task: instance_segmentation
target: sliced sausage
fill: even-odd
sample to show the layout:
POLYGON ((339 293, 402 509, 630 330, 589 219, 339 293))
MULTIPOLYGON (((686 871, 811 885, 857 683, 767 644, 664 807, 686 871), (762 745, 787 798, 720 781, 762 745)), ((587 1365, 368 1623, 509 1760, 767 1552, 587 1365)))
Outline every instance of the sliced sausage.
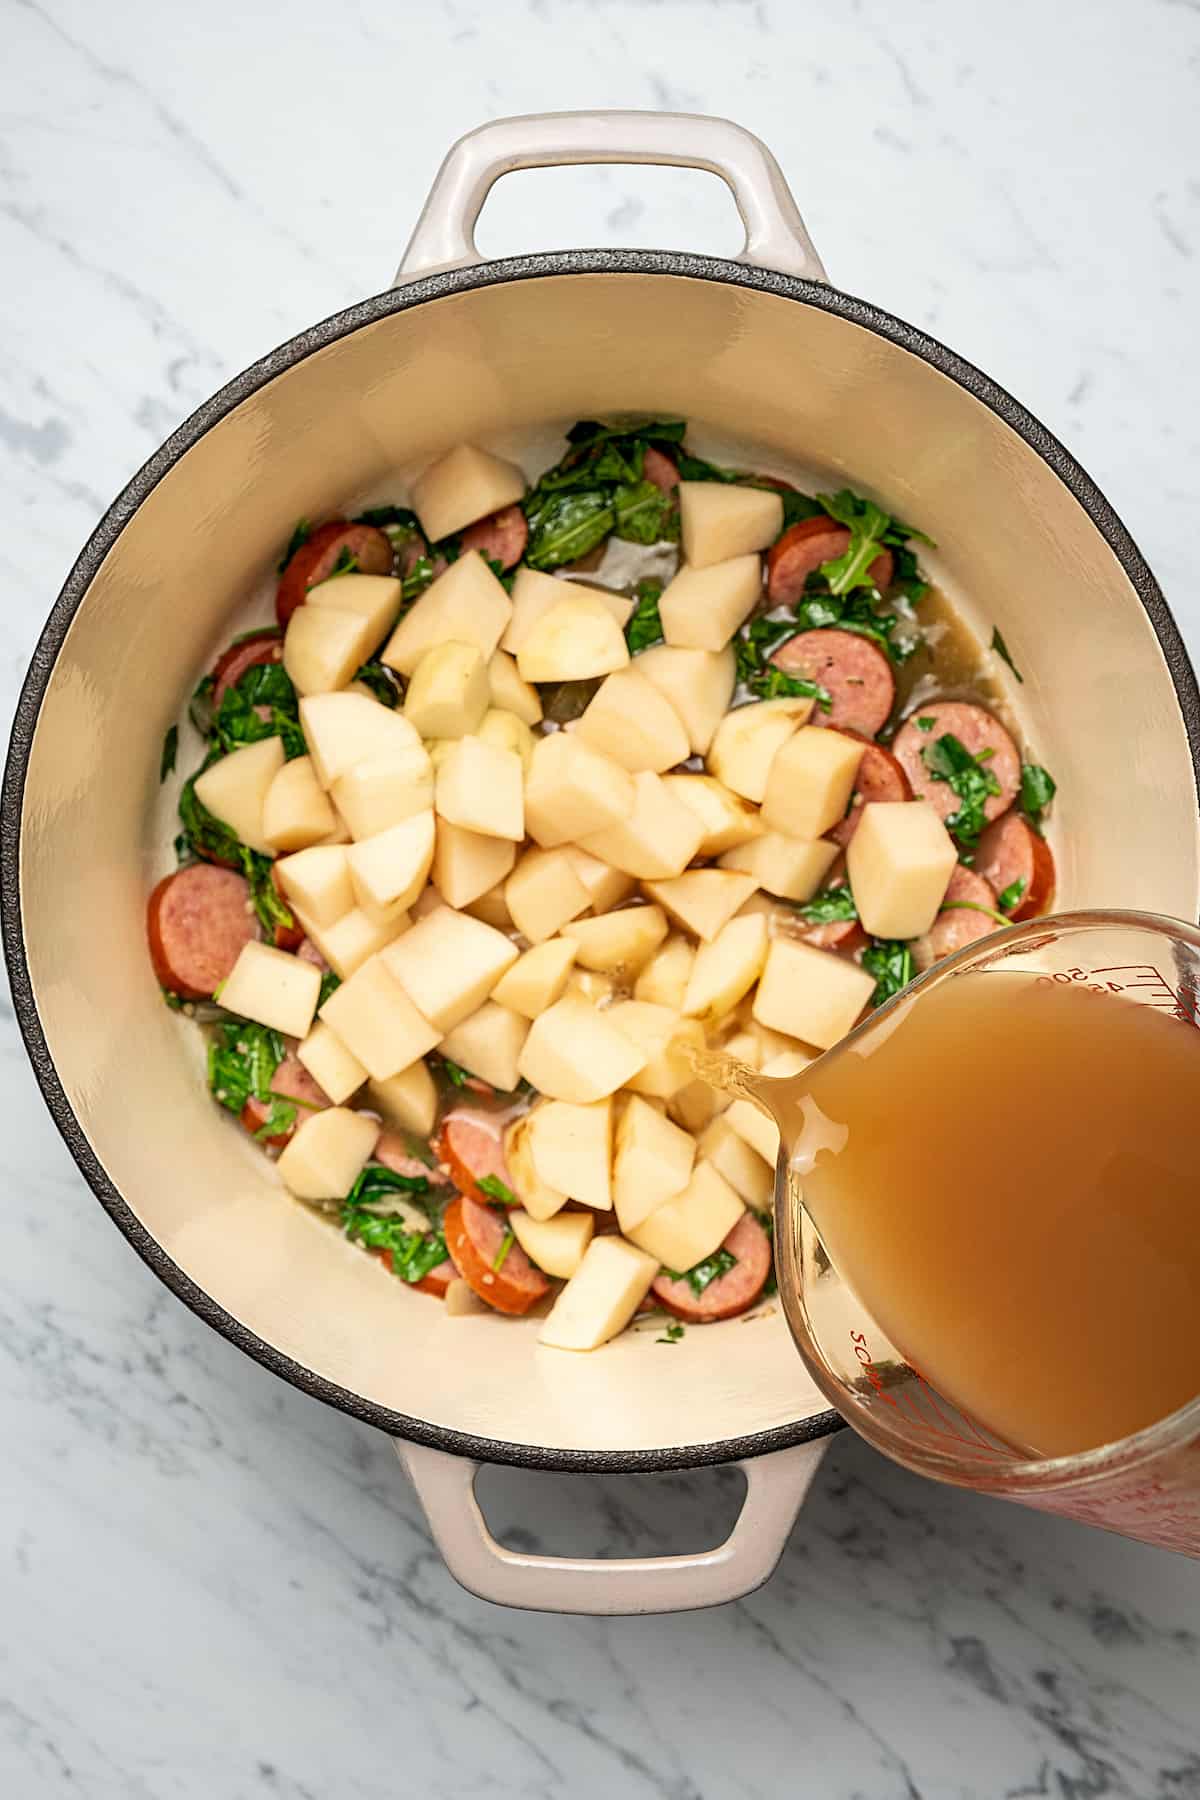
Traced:
MULTIPOLYGON (((291 1050, 277 1067, 271 1082, 271 1093, 282 1099, 299 1102, 296 1122, 286 1130, 262 1141, 269 1147, 282 1150, 309 1111, 327 1109, 331 1104, 331 1100, 291 1050)), ((247 1131, 254 1134, 265 1124, 271 1113, 271 1103, 251 1097, 241 1110, 240 1121, 247 1131)))
POLYGON ((937 962, 969 944, 985 937, 1000 927, 998 921, 986 911, 971 910, 980 907, 996 910, 996 895, 989 883, 980 875, 960 864, 952 873, 943 901, 959 903, 952 909, 939 911, 929 931, 911 944, 914 966, 922 972, 937 962))
POLYGON ((710 1282, 698 1297, 685 1279, 673 1280, 665 1273, 659 1275, 652 1284, 652 1293, 663 1308, 688 1324, 705 1324, 732 1317, 744 1311, 758 1299, 771 1268, 771 1245, 767 1230, 749 1210, 739 1220, 720 1246, 736 1258, 734 1267, 710 1282))
POLYGON ((511 1242, 499 1270, 494 1267, 507 1231, 501 1212, 466 1196, 452 1201, 445 1211, 443 1225, 448 1251, 460 1275, 483 1300, 502 1314, 522 1315, 548 1291, 549 1283, 541 1271, 535 1268, 519 1245, 511 1242))
POLYGON ((147 933, 152 966, 161 985, 185 999, 209 998, 232 971, 243 946, 259 936, 247 882, 241 874, 211 863, 196 863, 162 879, 154 889, 147 906, 147 933))
MULTIPOLYGON (((844 555, 850 544, 850 530, 823 514, 799 521, 787 529, 767 552, 766 569, 767 592, 772 605, 796 605, 803 597, 808 578, 824 564, 844 555)), ((882 591, 891 584, 895 562, 890 551, 883 551, 871 564, 868 573, 875 586, 882 591)))
POLYGON ((873 738, 886 722, 895 701, 895 682, 888 658, 868 637, 834 628, 821 628, 800 633, 783 643, 770 660, 786 673, 817 681, 829 691, 832 704, 828 712, 815 707, 811 724, 831 726, 873 738))
POLYGON ((443 1300, 450 1285, 454 1280, 459 1279, 458 1271, 452 1260, 446 1258, 415 1283, 409 1284, 417 1291, 430 1294, 443 1300))
POLYGON ((218 659, 212 670, 213 686, 212 702, 214 709, 219 707, 226 691, 235 686, 252 667, 281 662, 283 650, 283 639, 276 628, 264 629, 227 648, 218 659))
POLYGON ((343 553, 353 556, 358 573, 390 574, 393 566, 393 552, 390 540, 379 528, 364 524, 353 524, 337 519, 318 527, 294 553, 283 570, 276 591, 276 615, 281 626, 286 626, 292 614, 304 601, 308 590, 331 575, 343 553))
POLYGON ((519 563, 525 551, 528 535, 528 525, 522 508, 515 504, 504 508, 466 528, 461 535, 462 554, 478 550, 486 561, 498 563, 504 571, 519 563))
POLYGON ((999 895, 1016 881, 1024 881, 1020 902, 1008 915, 1015 922, 1033 917, 1049 909, 1055 887, 1056 875, 1052 852, 1045 841, 1019 813, 1011 812, 988 827, 980 836, 974 866, 999 895))
POLYGON ((1012 736, 993 714, 975 703, 949 700, 919 706, 898 732, 893 749, 918 797, 928 799, 943 820, 958 810, 960 800, 948 782, 935 778, 927 767, 921 752, 944 734, 954 735, 974 757, 990 750, 985 766, 995 777, 1001 792, 985 800, 984 817, 990 822, 1007 812, 1014 802, 1020 783, 1020 756, 1012 736), (917 721, 932 718, 935 723, 924 730, 917 721))
POLYGON ((406 1141, 399 1133, 386 1129, 381 1132, 370 1158, 372 1162, 380 1164, 398 1175, 412 1179, 425 1179, 432 1185, 442 1185, 447 1178, 437 1166, 430 1166, 412 1154, 406 1141))
POLYGON ((497 1197, 488 1195, 477 1187, 478 1181, 489 1176, 496 1178, 511 1191, 513 1186, 504 1155, 502 1117, 496 1113, 459 1108, 448 1114, 443 1121, 439 1139, 435 1147, 439 1161, 447 1165, 451 1180, 462 1194, 481 1204, 497 1197))
POLYGON ((671 494, 677 489, 680 477, 677 466, 671 458, 652 446, 647 446, 643 462, 643 478, 650 481, 664 494, 671 494))
MULTIPOLYGON (((860 823, 862 807, 868 803, 905 801, 911 798, 911 787, 903 767, 895 755, 883 746, 868 741, 857 772, 849 813, 826 834, 844 846, 848 845, 860 823)), ((860 733, 850 732, 845 734, 857 737, 860 733)))
MULTIPOLYGON (((818 948, 851 953, 866 946, 868 938, 857 918, 811 925, 803 929, 784 929, 786 935, 793 936, 818 948)), ((839 856, 822 883, 822 888, 814 898, 820 898, 820 891, 847 885, 845 856, 839 856)), ((802 926, 802 920, 797 916, 796 927, 802 926)))

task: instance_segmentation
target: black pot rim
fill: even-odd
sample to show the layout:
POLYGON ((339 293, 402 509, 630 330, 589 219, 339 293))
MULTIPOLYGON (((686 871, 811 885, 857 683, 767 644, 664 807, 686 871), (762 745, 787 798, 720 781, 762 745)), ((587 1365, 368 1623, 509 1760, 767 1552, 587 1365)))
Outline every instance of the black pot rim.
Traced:
POLYGON ((307 357, 386 316, 469 290, 530 279, 599 274, 647 274, 717 282, 762 291, 842 317, 915 355, 980 400, 1036 452, 1083 508, 1119 560, 1150 620, 1168 666, 1188 734, 1198 795, 1200 791, 1200 693, 1185 646, 1167 603, 1133 539, 1099 489, 1058 440, 1006 391, 936 339, 873 305, 829 286, 729 261, 671 252, 581 250, 526 256, 437 273, 361 301, 292 338, 234 378, 187 419, 135 475, 103 517, 69 574, 37 644, 16 708, 0 803, 0 924, 17 1019, 45 1103, 77 1165, 108 1215, 157 1277, 195 1313, 244 1353, 300 1390, 397 1438, 486 1462, 573 1472, 647 1472, 700 1466, 751 1458, 828 1435, 844 1424, 836 1410, 714 1443, 643 1450, 581 1451, 543 1448, 466 1434, 396 1412, 332 1383, 252 1333, 185 1274, 135 1216, 99 1162, 59 1080, 38 1016, 25 955, 21 914, 19 856, 24 786, 37 719, 64 637, 100 565, 137 509, 189 448, 245 399, 307 357))

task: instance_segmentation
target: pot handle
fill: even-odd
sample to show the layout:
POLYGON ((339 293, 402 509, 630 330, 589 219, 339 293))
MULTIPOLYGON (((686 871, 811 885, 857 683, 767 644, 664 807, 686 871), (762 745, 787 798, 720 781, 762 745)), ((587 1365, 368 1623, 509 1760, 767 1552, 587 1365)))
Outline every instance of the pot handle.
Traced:
POLYGON ((437 175, 395 277, 395 286, 431 272, 474 265, 482 260, 474 241, 474 228, 491 187, 501 175, 520 169, 604 163, 666 165, 707 170, 726 181, 747 233, 737 261, 819 281, 828 279, 776 159, 758 137, 728 119, 700 115, 643 111, 583 111, 510 117, 489 122, 460 138, 450 149, 437 175))
POLYGON ((563 1614, 612 1615, 665 1613, 697 1609, 739 1599, 761 1585, 773 1571, 830 1439, 824 1438, 740 1463, 748 1489, 731 1536, 712 1550, 684 1555, 637 1558, 587 1559, 533 1555, 506 1549, 492 1537, 473 1491, 479 1463, 395 1439, 395 1449, 416 1490, 436 1544, 452 1576, 473 1595, 497 1604, 563 1614))

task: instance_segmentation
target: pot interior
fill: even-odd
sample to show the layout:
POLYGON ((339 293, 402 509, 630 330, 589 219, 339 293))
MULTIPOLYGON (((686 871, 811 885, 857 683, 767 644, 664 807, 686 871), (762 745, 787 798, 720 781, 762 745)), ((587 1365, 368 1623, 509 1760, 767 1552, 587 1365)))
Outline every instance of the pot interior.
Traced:
POLYGON ((998 625, 1025 681, 1010 697, 1030 745, 1058 779, 1059 905, 1144 908, 1195 919, 1200 891, 1196 789, 1187 729, 1166 656, 1131 579, 1087 511, 1013 425, 920 355, 846 315, 741 280, 634 270, 581 272, 572 268, 417 298, 320 346, 240 399, 169 463, 116 535, 104 530, 67 591, 84 596, 50 672, 30 748, 20 835, 21 924, 32 992, 58 1082, 104 1174, 174 1265, 238 1324, 385 1424, 426 1426, 557 1454, 690 1450, 785 1427, 826 1412, 778 1313, 691 1332, 673 1348, 633 1334, 591 1357, 536 1348, 536 1323, 447 1316, 434 1301, 408 1294, 285 1195, 265 1158, 206 1094, 198 1033, 164 1007, 143 947, 144 898, 173 860, 157 774, 162 736, 301 516, 319 519, 364 492, 401 482, 458 439, 516 448, 583 417, 629 411, 680 414, 722 443, 754 444, 761 465, 855 485, 938 540, 929 562, 985 645, 998 625))

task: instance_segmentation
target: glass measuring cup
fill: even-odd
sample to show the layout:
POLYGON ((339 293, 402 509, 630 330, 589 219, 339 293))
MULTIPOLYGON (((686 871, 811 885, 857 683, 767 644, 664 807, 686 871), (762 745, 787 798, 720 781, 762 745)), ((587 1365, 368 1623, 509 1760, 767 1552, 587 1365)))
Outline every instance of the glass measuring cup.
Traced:
MULTIPOLYGON (((931 1385, 887 1336, 859 1299, 805 1210, 803 1170, 788 1165, 789 1107, 784 1083, 753 1075, 741 1091, 778 1116, 783 1141, 776 1173, 775 1240, 780 1295, 794 1340, 816 1384, 859 1434, 902 1465, 932 1478, 1060 1514, 1200 1558, 1200 1395, 1153 1425, 1115 1442, 1069 1455, 1035 1458, 1007 1443, 931 1385)), ((1116 996, 1123 1002, 1163 1011, 1197 1028, 1196 1053, 1200 1058, 1200 931, 1178 922, 1138 913, 1082 912, 1029 921, 977 942, 940 964, 868 1019, 838 1046, 838 1053, 897 1025, 925 992, 964 975, 1016 972, 1116 996)))

